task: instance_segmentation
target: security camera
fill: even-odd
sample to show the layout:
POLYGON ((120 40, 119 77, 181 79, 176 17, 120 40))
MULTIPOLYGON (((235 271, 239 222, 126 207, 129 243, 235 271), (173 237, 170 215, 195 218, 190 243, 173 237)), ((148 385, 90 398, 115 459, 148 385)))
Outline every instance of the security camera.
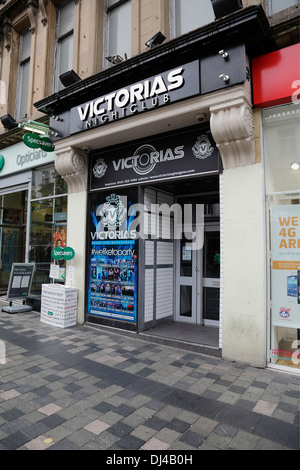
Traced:
POLYGON ((203 122, 207 121, 207 117, 206 114, 202 113, 198 113, 196 116, 197 121, 199 122, 203 122))

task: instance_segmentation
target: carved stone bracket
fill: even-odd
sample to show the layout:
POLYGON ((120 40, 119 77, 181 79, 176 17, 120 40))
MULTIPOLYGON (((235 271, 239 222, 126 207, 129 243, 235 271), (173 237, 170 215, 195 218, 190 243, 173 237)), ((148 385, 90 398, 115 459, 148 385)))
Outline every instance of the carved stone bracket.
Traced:
POLYGON ((27 7, 28 15, 30 23, 30 31, 34 34, 36 30, 36 26, 38 10, 38 5, 36 1, 37 0, 29 0, 27 3, 27 7))
POLYGON ((255 163, 254 137, 254 125, 252 108, 246 99, 241 97, 234 100, 215 105, 210 108, 211 116, 210 124, 213 137, 220 152, 224 169, 226 169, 251 165, 255 163))
POLYGON ((6 47, 7 51, 10 51, 11 47, 11 39, 12 27, 10 23, 6 18, 3 23, 3 30, 5 49, 6 47))
POLYGON ((68 185, 69 193, 73 193, 85 191, 87 190, 87 183, 88 179, 87 175, 88 171, 88 167, 87 160, 88 158, 86 153, 77 149, 70 147, 68 147, 60 150, 56 150, 56 158, 55 163, 56 171, 61 175, 68 185))
POLYGON ((46 0, 39 0, 39 5, 42 16, 41 23, 42 21, 43 26, 46 26, 48 22, 48 18, 47 7, 48 1, 46 0))

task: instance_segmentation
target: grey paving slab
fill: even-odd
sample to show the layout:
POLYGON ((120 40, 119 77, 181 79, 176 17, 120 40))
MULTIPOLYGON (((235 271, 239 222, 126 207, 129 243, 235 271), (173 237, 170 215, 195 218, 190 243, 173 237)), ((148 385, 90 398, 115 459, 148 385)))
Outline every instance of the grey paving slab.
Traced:
POLYGON ((6 346, 6 360, 0 367, 0 450, 68 450, 145 451, 188 452, 202 450, 300 450, 299 425, 299 409, 300 375, 273 370, 262 370, 192 351, 185 351, 161 344, 152 344, 138 336, 118 334, 106 329, 78 326, 64 330, 41 323, 37 312, 12 315, 0 312, 0 339, 6 346))

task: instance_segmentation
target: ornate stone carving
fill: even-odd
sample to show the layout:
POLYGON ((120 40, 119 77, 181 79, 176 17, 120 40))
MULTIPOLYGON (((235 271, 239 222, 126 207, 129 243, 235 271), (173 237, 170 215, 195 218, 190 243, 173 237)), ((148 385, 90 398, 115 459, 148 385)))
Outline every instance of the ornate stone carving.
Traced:
POLYGON ((39 0, 39 5, 42 16, 41 23, 42 21, 43 26, 46 26, 48 22, 48 18, 47 7, 48 1, 46 0, 39 0))
POLYGON ((6 18, 3 23, 3 28, 4 42, 6 50, 9 52, 11 48, 11 37, 12 27, 10 23, 6 18))
POLYGON ((255 163, 254 141, 254 128, 253 113, 251 107, 246 99, 239 98, 234 100, 210 107, 211 117, 211 131, 222 158, 224 169, 234 168, 237 167, 251 165, 255 163))
POLYGON ((67 147, 67 148, 56 150, 56 155, 55 166, 57 171, 64 179, 68 185, 69 193, 74 193, 88 190, 87 189, 87 157, 86 153, 77 149, 71 147, 67 147))
POLYGON ((38 5, 36 1, 37 0, 29 0, 27 3, 27 7, 28 15, 30 23, 30 31, 34 34, 36 30, 36 25, 38 9, 38 5))

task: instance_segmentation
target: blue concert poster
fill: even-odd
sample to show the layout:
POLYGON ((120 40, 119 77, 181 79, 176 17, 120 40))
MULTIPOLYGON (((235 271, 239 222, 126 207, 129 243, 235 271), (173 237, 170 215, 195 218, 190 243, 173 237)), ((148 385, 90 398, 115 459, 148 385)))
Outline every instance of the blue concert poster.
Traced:
POLYGON ((130 227, 133 217, 129 207, 133 206, 132 198, 120 194, 120 190, 118 194, 110 193, 93 195, 91 199, 90 216, 89 270, 88 307, 88 315, 97 318, 133 323, 137 323, 137 240, 130 231, 130 227))

